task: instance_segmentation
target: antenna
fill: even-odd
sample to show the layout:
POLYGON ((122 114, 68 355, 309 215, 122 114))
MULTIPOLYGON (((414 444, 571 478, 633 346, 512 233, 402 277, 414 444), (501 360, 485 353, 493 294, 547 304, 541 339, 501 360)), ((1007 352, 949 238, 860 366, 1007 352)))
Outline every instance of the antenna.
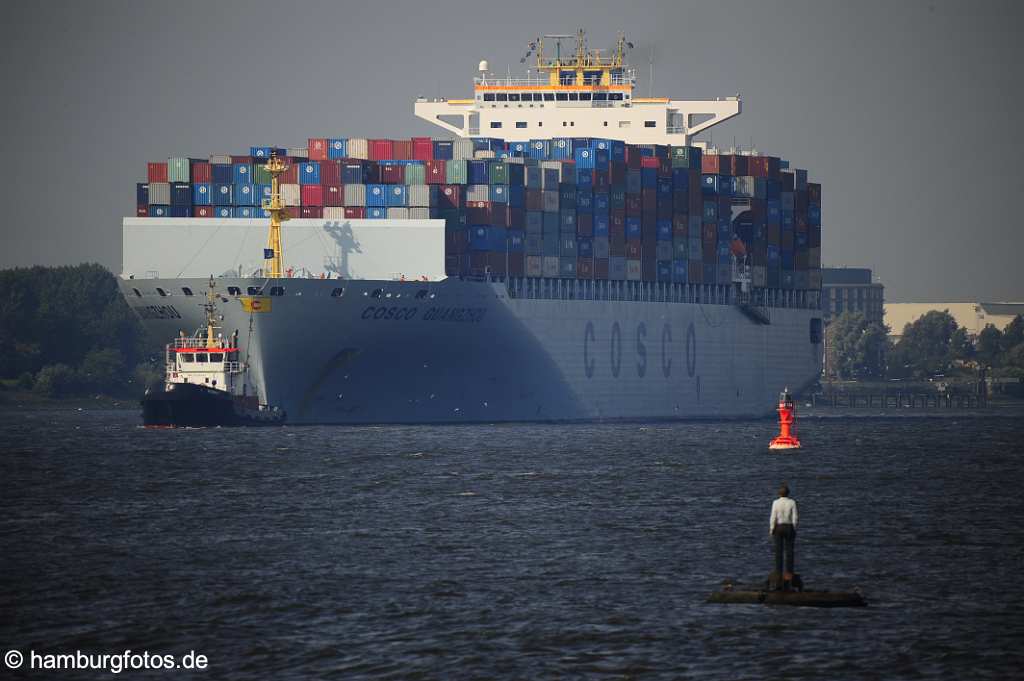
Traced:
POLYGON ((649 97, 652 98, 653 96, 654 72, 654 46, 652 45, 650 49, 649 64, 650 69, 649 88, 649 97))

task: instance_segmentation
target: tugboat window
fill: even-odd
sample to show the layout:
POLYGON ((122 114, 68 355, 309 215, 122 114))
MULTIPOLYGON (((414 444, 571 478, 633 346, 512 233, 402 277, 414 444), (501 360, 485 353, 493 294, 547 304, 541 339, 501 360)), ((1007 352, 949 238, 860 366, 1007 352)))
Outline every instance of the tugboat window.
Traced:
POLYGON ((485 93, 483 96, 483 100, 486 101, 490 102, 495 101, 495 94, 493 93, 485 93))
POLYGON ((182 291, 184 295, 188 296, 192 296, 193 294, 192 290, 188 287, 182 287, 182 291))
POLYGON ((250 295, 258 295, 261 293, 260 291, 257 287, 251 286, 247 288, 247 294, 250 295))
POLYGON ((568 93, 560 92, 554 94, 556 94, 556 100, 559 101, 568 101, 569 98, 568 93))
POLYGON ((238 296, 241 294, 241 290, 239 287, 235 286, 229 286, 228 289, 229 294, 233 296, 238 296))
POLYGON ((578 93, 572 92, 574 93, 568 93, 568 97, 569 101, 578 101, 580 97, 578 93))
POLYGON ((579 96, 580 101, 590 101, 591 99, 591 93, 580 93, 579 96))
POLYGON ((218 363, 223 361, 223 353, 211 353, 209 356, 210 362, 218 362, 218 363))
POLYGON ((508 95, 505 93, 497 93, 496 98, 496 100, 501 102, 508 101, 508 95))
POLYGON ((157 287, 156 290, 158 294, 162 297, 166 297, 167 295, 166 291, 165 291, 161 288, 157 287))
POLYGON ((656 121, 653 121, 649 120, 644 122, 645 129, 646 128, 652 128, 656 127, 656 121))
POLYGON ((549 92, 543 94, 544 101, 554 101, 555 99, 555 93, 551 93, 549 92))
POLYGON ((193 363, 194 359, 193 355, 190 353, 181 353, 182 362, 186 364, 193 363))
POLYGON ((345 289, 343 287, 339 287, 333 289, 331 293, 331 297, 336 297, 334 298, 343 297, 345 289))
POLYGON ((377 298, 381 298, 384 292, 383 289, 377 289, 372 292, 372 297, 377 298))
POLYGON ((208 362, 208 357, 207 353, 195 353, 195 358, 197 362, 204 363, 208 362))
POLYGON ((517 93, 513 93, 515 94, 510 93, 509 95, 508 93, 508 101, 520 101, 520 95, 517 93))

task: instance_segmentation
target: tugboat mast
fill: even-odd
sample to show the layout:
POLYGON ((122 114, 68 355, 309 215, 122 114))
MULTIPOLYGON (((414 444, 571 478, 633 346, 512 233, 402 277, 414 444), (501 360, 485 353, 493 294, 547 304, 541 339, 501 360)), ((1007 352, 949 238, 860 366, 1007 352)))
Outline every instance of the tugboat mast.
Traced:
POLYGON ((271 176, 271 195, 269 199, 263 199, 260 206, 270 214, 270 222, 267 246, 264 250, 265 269, 269 278, 278 278, 282 277, 283 257, 281 239, 281 223, 289 218, 285 213, 285 207, 280 198, 279 177, 289 166, 273 152, 266 165, 266 170, 271 176))

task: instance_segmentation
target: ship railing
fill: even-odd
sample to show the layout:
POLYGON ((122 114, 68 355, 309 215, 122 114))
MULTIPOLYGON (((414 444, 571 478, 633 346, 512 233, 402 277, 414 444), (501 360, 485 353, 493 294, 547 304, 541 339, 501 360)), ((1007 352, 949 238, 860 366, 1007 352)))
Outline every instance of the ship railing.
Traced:
MULTIPOLYGON (((176 349, 204 349, 208 348, 208 343, 206 338, 190 337, 180 337, 175 339, 172 346, 176 349)), ((226 339, 217 339, 215 342, 215 347, 209 348, 212 350, 220 350, 226 347, 226 339), (224 347, 217 347, 218 344, 224 347)))
MULTIPOLYGON (((227 373, 241 373, 243 368, 241 362, 237 361, 226 361, 221 363, 215 362, 196 362, 190 363, 186 366, 196 371, 211 370, 211 366, 223 364, 223 370, 227 373)), ((165 366, 165 372, 168 374, 181 371, 181 368, 174 362, 167 362, 165 366)))
MULTIPOLYGON (((552 86, 549 77, 545 76, 511 77, 503 77, 484 76, 473 77, 474 87, 530 87, 543 88, 552 86)), ((635 70, 630 69, 625 74, 612 76, 609 81, 611 86, 633 86, 636 81, 635 70)), ((600 78, 584 78, 583 86, 592 87, 597 87, 601 85, 600 78)), ((562 86, 572 86, 577 84, 573 83, 562 83, 562 86)))

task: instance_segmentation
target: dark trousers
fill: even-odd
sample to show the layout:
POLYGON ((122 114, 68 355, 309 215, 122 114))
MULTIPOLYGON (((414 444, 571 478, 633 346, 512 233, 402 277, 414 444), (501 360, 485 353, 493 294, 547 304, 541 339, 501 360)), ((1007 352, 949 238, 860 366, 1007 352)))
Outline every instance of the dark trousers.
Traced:
POLYGON ((793 573, 794 569, 794 562, 795 540, 796 532, 793 524, 776 524, 773 535, 775 571, 781 574, 783 571, 783 553, 785 557, 785 572, 793 573))

